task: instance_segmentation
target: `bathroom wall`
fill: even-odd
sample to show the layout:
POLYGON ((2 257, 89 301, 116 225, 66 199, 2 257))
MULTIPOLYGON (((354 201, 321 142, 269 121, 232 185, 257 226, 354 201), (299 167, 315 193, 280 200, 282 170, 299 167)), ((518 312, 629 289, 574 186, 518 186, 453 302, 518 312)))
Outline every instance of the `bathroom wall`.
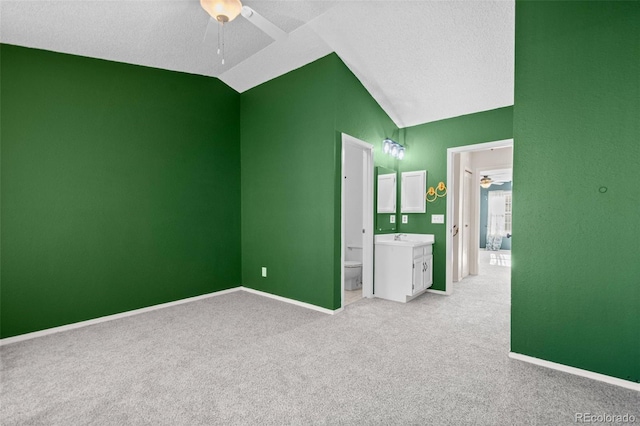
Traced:
POLYGON ((640 2, 608 1, 540 2, 516 1, 516 49, 514 131, 514 195, 511 348, 515 352, 640 383, 640 314, 640 266, 638 251, 640 236, 640 192, 636 176, 640 162, 640 41, 640 2))
MULTIPOLYGON (((375 166, 380 166, 392 171, 398 171, 400 161, 382 152, 382 141, 387 137, 398 141, 402 141, 402 133, 367 91, 360 82, 344 63, 337 58, 337 96, 336 131, 343 132, 372 144, 374 148, 373 156, 375 166)), ((375 217, 375 221, 383 221, 388 224, 391 214, 379 214, 375 217)), ((375 229, 374 234, 395 232, 395 227, 387 226, 384 230, 375 229)), ((374 207, 376 201, 374 193, 374 207)))
MULTIPOLYGON (((513 138, 513 106, 496 109, 424 124, 404 129, 404 139, 407 150, 405 158, 399 164, 400 171, 427 170, 427 187, 436 185, 441 181, 447 182, 447 148, 513 138)), ((431 224, 431 214, 446 214, 446 196, 426 205, 426 213, 409 214, 409 222, 405 224, 400 223, 398 231, 404 233, 426 233, 435 235, 434 254, 434 284, 432 288, 438 290, 445 290, 446 260, 446 231, 449 225, 445 224, 431 224)))
POLYGON ((3 338, 225 289, 240 285, 240 206, 239 95, 216 79, 1 44, 0 48, 1 122, 1 328, 3 338))
POLYGON ((343 175, 344 184, 345 236, 345 260, 362 260, 362 251, 351 247, 358 247, 362 248, 363 210, 363 197, 364 193, 363 180, 363 150, 348 144, 345 147, 345 169, 343 175))

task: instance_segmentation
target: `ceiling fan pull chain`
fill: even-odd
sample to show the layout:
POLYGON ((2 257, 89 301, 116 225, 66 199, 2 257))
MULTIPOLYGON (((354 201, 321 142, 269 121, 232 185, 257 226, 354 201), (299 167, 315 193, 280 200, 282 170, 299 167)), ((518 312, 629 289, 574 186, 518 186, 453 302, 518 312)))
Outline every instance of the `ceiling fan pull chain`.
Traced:
POLYGON ((226 64, 225 63, 225 53, 224 49, 225 45, 224 32, 224 22, 222 22, 221 25, 221 32, 222 42, 221 40, 222 48, 222 65, 226 64))
POLYGON ((217 53, 219 56, 221 52, 220 43, 220 27, 218 24, 218 37, 217 44, 218 44, 217 49, 217 53))

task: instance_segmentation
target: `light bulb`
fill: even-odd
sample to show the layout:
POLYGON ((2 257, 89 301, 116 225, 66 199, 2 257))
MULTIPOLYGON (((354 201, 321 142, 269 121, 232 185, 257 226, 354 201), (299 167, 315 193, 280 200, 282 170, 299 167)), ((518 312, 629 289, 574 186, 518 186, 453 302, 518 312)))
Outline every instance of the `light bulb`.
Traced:
POLYGON ((404 147, 400 147, 398 153, 398 159, 401 160, 404 158, 405 153, 405 149, 404 147))
POLYGON ((398 156, 399 150, 397 143, 396 145, 395 143, 391 149, 391 155, 395 158, 399 157, 398 156))
POLYGON ((387 154, 390 152, 391 146, 391 142, 389 139, 385 139, 383 142, 383 151, 386 155, 387 154))

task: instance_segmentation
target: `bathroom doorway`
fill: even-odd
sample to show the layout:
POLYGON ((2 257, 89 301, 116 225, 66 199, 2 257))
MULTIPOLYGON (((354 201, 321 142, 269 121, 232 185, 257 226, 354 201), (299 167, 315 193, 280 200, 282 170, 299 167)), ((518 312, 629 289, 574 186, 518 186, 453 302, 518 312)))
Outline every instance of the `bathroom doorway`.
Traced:
POLYGON ((341 308, 364 297, 373 297, 373 145, 350 136, 342 133, 341 216, 341 308))
MULTIPOLYGON (((505 200, 510 200, 510 193, 513 147, 513 139, 452 148, 448 149, 447 177, 450 190, 447 199, 447 217, 448 231, 446 237, 446 294, 450 294, 453 288, 452 284, 463 280, 469 275, 475 276, 487 270, 485 263, 496 262, 510 266, 510 252, 499 247, 490 254, 485 253, 486 249, 480 249, 483 241, 486 245, 488 226, 486 211, 481 221, 481 209, 487 207, 482 201, 482 197, 489 198, 486 189, 481 187, 481 179, 487 176, 496 195, 505 196, 505 200), (497 190, 508 187, 510 191, 501 191, 497 190)), ((502 245, 510 249, 511 235, 506 233, 505 226, 511 226, 510 220, 499 227, 491 230, 492 241, 502 240, 502 245)), ((504 218, 504 212, 500 211, 501 217, 504 218)))

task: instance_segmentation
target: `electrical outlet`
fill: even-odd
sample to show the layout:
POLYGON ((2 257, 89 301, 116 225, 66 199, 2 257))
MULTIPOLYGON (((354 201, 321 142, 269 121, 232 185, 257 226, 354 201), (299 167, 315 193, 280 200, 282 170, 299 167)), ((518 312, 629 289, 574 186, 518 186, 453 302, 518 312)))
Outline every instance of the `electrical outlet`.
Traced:
POLYGON ((262 267, 262 277, 267 277, 267 269, 266 267, 262 267))
POLYGON ((402 215, 402 222, 403 224, 407 224, 408 222, 408 215, 402 215))
POLYGON ((390 218, 390 223, 394 223, 396 222, 396 218, 395 215, 391 215, 390 218))

